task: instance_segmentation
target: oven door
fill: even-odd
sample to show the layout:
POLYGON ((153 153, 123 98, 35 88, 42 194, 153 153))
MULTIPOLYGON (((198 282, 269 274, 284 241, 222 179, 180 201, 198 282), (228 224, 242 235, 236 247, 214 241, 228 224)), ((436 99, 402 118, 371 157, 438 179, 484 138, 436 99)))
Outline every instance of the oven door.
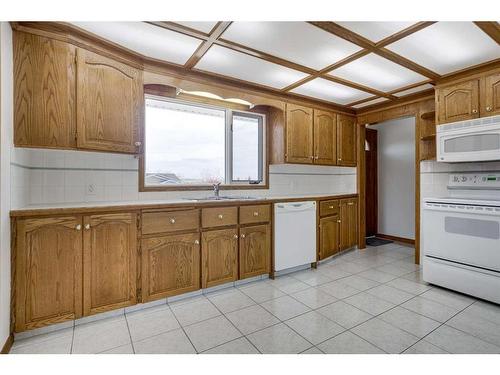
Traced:
POLYGON ((438 133, 437 146, 437 161, 446 162, 488 161, 491 160, 500 160, 500 126, 488 127, 483 126, 473 128, 448 131, 438 133))
POLYGON ((425 202, 423 207, 422 234, 424 256, 447 260, 454 262, 495 271, 500 271, 500 207, 477 206, 456 204, 445 204, 425 202))

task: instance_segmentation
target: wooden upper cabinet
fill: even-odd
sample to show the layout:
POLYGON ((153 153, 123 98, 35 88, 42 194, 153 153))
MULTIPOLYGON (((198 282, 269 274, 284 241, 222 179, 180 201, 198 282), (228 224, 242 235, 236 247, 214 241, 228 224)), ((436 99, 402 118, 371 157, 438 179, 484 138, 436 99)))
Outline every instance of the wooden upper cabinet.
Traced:
POLYGON ((237 280, 238 274, 238 237, 236 228, 230 228, 232 229, 215 230, 202 233, 202 289, 237 280))
POLYGON ((138 153, 140 144, 139 130, 142 119, 143 93, 142 71, 108 58, 79 48, 77 54, 77 127, 78 133, 77 144, 79 148, 127 153, 138 153))
POLYGON ((289 163, 313 164, 313 111, 311 108, 299 106, 291 104, 287 104, 286 115, 286 151, 285 160, 289 163))
POLYGON ((485 76, 481 81, 481 111, 480 109, 481 116, 491 116, 500 114, 500 73, 496 73, 485 76))
POLYGON ((271 242, 271 232, 270 225, 266 224, 267 225, 258 225, 246 227, 240 229, 239 256, 239 265, 240 279, 246 278, 268 273, 270 272, 271 242))
POLYGON ((337 164, 337 144, 336 146, 337 135, 336 114, 331 112, 319 110, 314 110, 314 163, 325 165, 333 165, 337 164))
POLYGON ((36 35, 15 31, 13 35, 14 52, 14 145, 19 146, 57 148, 63 149, 76 147, 75 96, 75 47, 66 43, 36 35))
POLYGON ((82 222, 80 217, 58 217, 56 218, 26 219, 19 220, 17 226, 17 241, 15 253, 15 294, 16 298, 15 311, 15 331, 18 332, 81 317, 82 313, 82 222))
POLYGON ((337 117, 337 164, 344 166, 356 166, 357 158, 356 135, 356 118, 350 116, 339 114, 337 117))
POLYGON ((83 302, 84 314, 88 315, 136 304, 136 274, 137 240, 136 213, 119 213, 114 214, 93 215, 84 217, 84 254, 84 278, 84 297, 83 302))
POLYGON ((142 241, 142 298, 143 302, 151 301, 157 299, 167 297, 200 289, 200 250, 199 233, 190 233, 188 234, 170 235, 168 236, 144 239, 142 241))
POLYGON ((332 216, 326 217, 320 219, 319 228, 319 259, 322 260, 336 254, 339 250, 339 231, 340 221, 339 216, 340 215, 336 214, 332 216))
POLYGON ((356 197, 351 199, 343 199, 340 204, 341 212, 340 218, 341 222, 340 229, 340 250, 344 250, 351 247, 355 246, 357 243, 358 214, 358 207, 356 197))
POLYGON ((439 124, 472 119, 479 117, 479 79, 474 79, 472 80, 447 86, 436 88, 436 95, 437 121, 439 124))

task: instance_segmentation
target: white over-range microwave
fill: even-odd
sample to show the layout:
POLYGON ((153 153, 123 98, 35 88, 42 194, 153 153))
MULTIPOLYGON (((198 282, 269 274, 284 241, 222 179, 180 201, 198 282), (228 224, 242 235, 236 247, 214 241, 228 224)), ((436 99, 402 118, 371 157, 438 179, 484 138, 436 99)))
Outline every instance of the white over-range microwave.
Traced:
POLYGON ((500 115, 440 125, 437 126, 436 140, 437 154, 437 161, 442 162, 463 162, 500 160, 500 115))

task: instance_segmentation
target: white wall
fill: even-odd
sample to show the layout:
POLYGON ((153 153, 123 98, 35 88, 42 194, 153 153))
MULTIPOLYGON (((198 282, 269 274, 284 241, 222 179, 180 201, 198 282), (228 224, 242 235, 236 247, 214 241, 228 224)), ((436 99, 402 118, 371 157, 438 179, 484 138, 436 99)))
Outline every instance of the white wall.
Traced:
POLYGON ((378 133, 378 233, 405 238, 414 239, 415 218, 415 120, 413 117, 384 122, 370 127, 376 129, 378 133))
POLYGON ((10 165, 10 154, 13 142, 12 137, 12 125, 13 93, 12 82, 13 78, 12 55, 12 34, 10 26, 7 22, 1 22, 0 27, 0 142, 0 347, 2 347, 9 335, 10 315, 10 221, 9 216, 11 196, 10 195, 11 186, 10 165))

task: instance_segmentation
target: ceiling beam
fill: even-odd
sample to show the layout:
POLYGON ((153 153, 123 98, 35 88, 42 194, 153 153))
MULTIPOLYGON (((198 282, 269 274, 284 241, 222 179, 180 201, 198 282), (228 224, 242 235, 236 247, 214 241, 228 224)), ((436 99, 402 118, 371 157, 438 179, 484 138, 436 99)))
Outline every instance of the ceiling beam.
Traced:
POLYGON ((145 23, 172 31, 174 31, 185 35, 204 40, 209 40, 209 34, 204 33, 200 31, 172 22, 168 21, 144 21, 145 23))
POLYGON ((436 21, 422 21, 414 24, 404 29, 381 40, 374 45, 379 48, 384 47, 395 42, 412 34, 436 23, 436 21))
POLYGON ((389 99, 396 99, 396 97, 381 91, 362 85, 337 77, 329 75, 325 75, 321 78, 323 78, 332 82, 333 82, 359 90, 378 96, 385 97, 389 99))
POLYGON ((500 26, 498 22, 493 22, 477 21, 473 23, 477 26, 484 32, 489 36, 498 44, 500 44, 500 26))
POLYGON ((209 35, 208 39, 202 42, 193 54, 184 65, 185 69, 190 69, 194 67, 200 60, 210 48, 231 24, 231 22, 219 21, 212 30, 209 35))

